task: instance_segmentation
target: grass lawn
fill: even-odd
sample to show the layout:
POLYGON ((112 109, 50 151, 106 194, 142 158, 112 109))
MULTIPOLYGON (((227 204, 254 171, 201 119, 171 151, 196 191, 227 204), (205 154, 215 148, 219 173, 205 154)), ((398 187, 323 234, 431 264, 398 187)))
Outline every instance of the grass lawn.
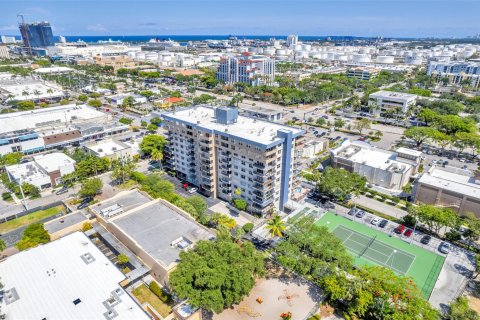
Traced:
POLYGON ((0 233, 5 233, 23 226, 25 226, 43 219, 57 214, 61 212, 65 212, 65 208, 61 205, 44 210, 36 211, 26 215, 0 224, 0 233))
MULTIPOLYGON (((402 251, 414 256, 414 259, 405 275, 408 277, 412 277, 417 286, 421 291, 423 296, 428 299, 434 287, 439 274, 443 266, 445 258, 428 250, 422 248, 413 244, 410 244, 396 237, 391 237, 382 231, 376 230, 367 226, 350 220, 342 216, 338 216, 332 213, 327 213, 316 222, 317 225, 326 226, 331 232, 340 226, 348 228, 371 238, 375 237, 376 243, 383 243, 399 251, 402 251)), ((363 256, 359 257, 355 254, 355 265, 379 265, 378 263, 363 256)))
POLYGON ((171 307, 160 300, 146 285, 143 284, 133 290, 132 293, 140 302, 142 304, 148 302, 162 317, 166 317, 171 313, 172 309, 171 307))

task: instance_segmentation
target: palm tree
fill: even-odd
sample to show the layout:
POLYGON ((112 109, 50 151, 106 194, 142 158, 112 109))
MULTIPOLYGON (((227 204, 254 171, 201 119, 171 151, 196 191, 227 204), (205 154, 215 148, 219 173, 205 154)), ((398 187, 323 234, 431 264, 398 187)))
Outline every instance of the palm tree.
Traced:
POLYGON ((39 97, 41 93, 39 90, 35 89, 33 92, 34 95, 36 95, 38 100, 40 100, 39 97))
POLYGON ((163 159, 163 153, 160 149, 156 148, 152 150, 151 155, 151 159, 155 161, 156 161, 160 168, 162 167, 161 162, 163 159))
POLYGON ((275 214, 271 219, 266 222, 266 226, 265 227, 269 232, 269 234, 273 237, 282 237, 283 233, 286 229, 285 223, 278 214, 275 214))

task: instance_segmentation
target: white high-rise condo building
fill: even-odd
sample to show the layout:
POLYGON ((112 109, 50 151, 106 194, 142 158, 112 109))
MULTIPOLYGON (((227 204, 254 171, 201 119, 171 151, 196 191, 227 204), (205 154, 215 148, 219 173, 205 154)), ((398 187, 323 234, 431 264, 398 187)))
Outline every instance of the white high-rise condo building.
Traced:
POLYGON ((236 83, 240 82, 247 83, 253 86, 264 85, 269 85, 273 84, 275 77, 275 62, 274 58, 263 56, 253 56, 249 53, 245 52, 240 56, 226 56, 221 58, 217 73, 217 79, 226 83, 236 83))
POLYGON ((288 35, 286 44, 287 44, 288 47, 293 47, 297 45, 298 43, 298 35, 288 35))
POLYGON ((304 131, 296 128, 238 115, 237 108, 223 107, 216 108, 204 107, 197 107, 163 115, 169 143, 165 151, 166 168, 175 171, 178 177, 198 187, 201 193, 229 201, 235 198, 241 198, 247 202, 249 211, 260 214, 266 214, 273 206, 282 210, 290 198, 294 187, 300 182, 295 178, 299 174, 302 151, 305 142, 304 131))

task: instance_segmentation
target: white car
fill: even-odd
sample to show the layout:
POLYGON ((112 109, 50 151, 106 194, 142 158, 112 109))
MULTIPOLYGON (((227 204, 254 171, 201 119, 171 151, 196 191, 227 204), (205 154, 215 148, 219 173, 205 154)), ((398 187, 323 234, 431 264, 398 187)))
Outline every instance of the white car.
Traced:
POLYGON ((381 219, 377 217, 375 218, 371 221, 372 226, 373 225, 377 225, 381 220, 381 219))
POLYGON ((187 190, 187 191, 192 194, 198 191, 198 189, 194 187, 192 187, 187 190))

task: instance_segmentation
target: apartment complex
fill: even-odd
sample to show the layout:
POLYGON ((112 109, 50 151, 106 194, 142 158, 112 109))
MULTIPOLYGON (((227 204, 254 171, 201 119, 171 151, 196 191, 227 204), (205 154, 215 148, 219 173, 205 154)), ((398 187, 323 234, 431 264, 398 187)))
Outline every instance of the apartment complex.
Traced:
POLYGON ((449 83, 461 85, 467 84, 471 85, 474 89, 480 88, 480 62, 473 62, 457 61, 453 62, 445 61, 430 61, 427 70, 427 74, 433 77, 436 77, 437 81, 441 81, 447 78, 449 83))
POLYGON ((265 84, 269 85, 273 84, 275 77, 275 60, 276 59, 264 56, 252 56, 250 53, 246 52, 239 56, 226 56, 221 58, 217 73, 217 79, 226 83, 236 83, 240 82, 247 83, 253 86, 263 85, 265 84))
POLYGON ((405 148, 401 148, 396 152, 392 152, 374 147, 364 142, 345 140, 339 147, 331 150, 331 163, 333 168, 342 168, 350 172, 354 172, 366 178, 368 182, 390 190, 400 190, 408 183, 411 176, 415 174, 421 161, 421 152, 414 150, 405 148))
POLYGON ((480 173, 473 174, 469 171, 453 167, 443 167, 433 166, 430 170, 422 175, 418 181, 415 190, 415 203, 432 204, 436 206, 450 208, 462 214, 469 212, 473 213, 480 218, 480 173))
POLYGON ((226 107, 214 108, 204 107, 203 106, 163 115, 169 143, 165 153, 166 168, 176 171, 179 177, 199 187, 200 191, 208 195, 229 201, 236 197, 240 197, 248 203, 250 211, 264 215, 271 207, 282 209, 290 197, 292 190, 298 182, 295 178, 299 170, 302 150, 305 143, 304 130, 238 115, 238 109, 226 107))
POLYGON ((404 114, 407 113, 408 109, 415 106, 416 104, 417 95, 413 94, 395 92, 387 91, 380 91, 370 94, 368 104, 369 108, 371 108, 372 112, 375 116, 379 116, 388 110, 394 110, 400 108, 404 114))
POLYGON ((21 152, 25 154, 30 154, 53 149, 60 149, 68 145, 78 145, 82 142, 115 134, 126 131, 130 128, 126 125, 112 124, 111 115, 103 113, 85 105, 72 105, 61 106, 4 114, 0 114, 0 154, 2 155, 13 152, 21 152))

